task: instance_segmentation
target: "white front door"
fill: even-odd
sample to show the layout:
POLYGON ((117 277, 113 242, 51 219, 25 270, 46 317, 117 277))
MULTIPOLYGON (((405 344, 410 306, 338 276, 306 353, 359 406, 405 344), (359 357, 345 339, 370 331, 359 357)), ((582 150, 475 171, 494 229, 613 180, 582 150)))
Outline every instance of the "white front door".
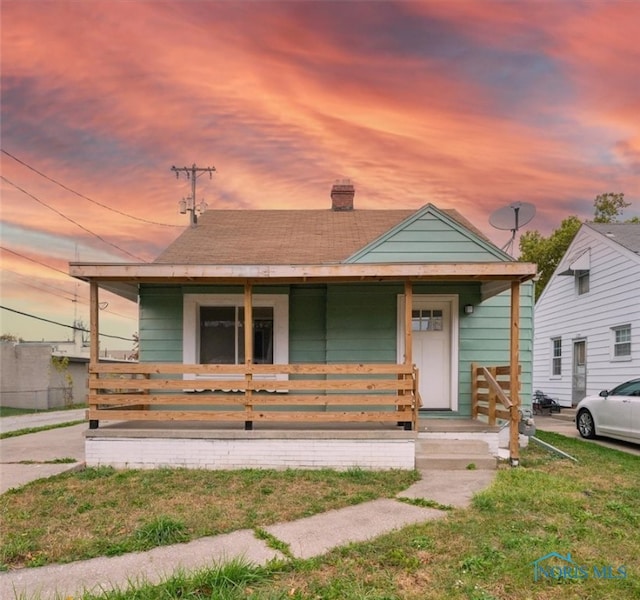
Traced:
POLYGON ((412 319, 412 359, 419 371, 419 388, 423 409, 457 410, 457 336, 453 335, 455 322, 457 332, 457 298, 452 297, 417 295, 413 297, 412 319))

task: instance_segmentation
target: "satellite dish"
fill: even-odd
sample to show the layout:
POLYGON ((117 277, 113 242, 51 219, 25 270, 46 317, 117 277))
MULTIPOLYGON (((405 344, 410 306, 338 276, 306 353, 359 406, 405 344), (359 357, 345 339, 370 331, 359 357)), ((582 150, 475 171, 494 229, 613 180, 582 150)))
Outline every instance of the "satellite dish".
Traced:
POLYGON ((502 230, 508 230, 512 232, 512 236, 502 249, 503 251, 510 247, 510 253, 512 253, 514 240, 518 230, 532 220, 536 213, 535 205, 524 202, 516 202, 509 205, 499 208, 492 213, 489 218, 489 222, 494 228, 502 230))

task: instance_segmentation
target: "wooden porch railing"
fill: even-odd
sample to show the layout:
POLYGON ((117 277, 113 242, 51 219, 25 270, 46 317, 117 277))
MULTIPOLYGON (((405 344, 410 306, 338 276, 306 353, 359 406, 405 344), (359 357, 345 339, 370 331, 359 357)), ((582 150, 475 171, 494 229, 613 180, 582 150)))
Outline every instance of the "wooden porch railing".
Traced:
MULTIPOLYGON (((519 398, 512 400, 509 396, 511 385, 511 366, 481 366, 474 363, 472 367, 472 418, 477 420, 480 414, 486 416, 488 424, 492 426, 496 425, 498 419, 508 421, 510 429, 510 453, 512 460, 519 458, 519 439, 520 405, 519 398)), ((518 376, 521 370, 519 366, 518 376)))
POLYGON ((414 366, 402 364, 306 364, 272 365, 190 365, 167 363, 91 364, 87 415, 91 428, 96 428, 101 420, 118 421, 145 420, 160 421, 245 422, 245 429, 251 429, 254 422, 324 423, 373 422, 402 424, 408 430, 417 428, 419 402, 418 371, 414 366))

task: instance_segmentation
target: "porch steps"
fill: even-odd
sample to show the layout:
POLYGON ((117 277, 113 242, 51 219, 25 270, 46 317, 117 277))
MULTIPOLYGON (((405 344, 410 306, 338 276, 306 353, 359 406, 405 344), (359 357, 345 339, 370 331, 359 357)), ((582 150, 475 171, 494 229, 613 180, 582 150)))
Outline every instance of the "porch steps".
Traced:
POLYGON ((416 469, 451 470, 475 469, 480 470, 493 470, 497 468, 497 458, 490 453, 488 443, 482 440, 466 439, 416 439, 415 461, 416 469))

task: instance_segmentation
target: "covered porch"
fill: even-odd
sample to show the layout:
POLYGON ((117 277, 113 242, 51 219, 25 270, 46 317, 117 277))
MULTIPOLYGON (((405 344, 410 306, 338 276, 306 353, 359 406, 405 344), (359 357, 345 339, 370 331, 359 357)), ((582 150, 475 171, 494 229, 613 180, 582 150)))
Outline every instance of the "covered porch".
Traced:
MULTIPOLYGON (((499 262, 454 264, 367 264, 238 266, 141 264, 137 265, 73 263, 70 268, 72 275, 90 283, 91 314, 90 318, 91 352, 87 417, 91 423, 87 441, 130 440, 171 439, 241 440, 255 445, 254 454, 265 454, 265 439, 289 442, 293 455, 311 444, 316 455, 321 454, 317 439, 332 440, 326 459, 347 453, 354 457, 380 453, 389 456, 404 445, 401 463, 407 468, 417 433, 422 427, 420 387, 420 372, 412 353, 414 286, 434 282, 477 284, 482 299, 510 289, 510 317, 509 364, 500 366, 503 377, 492 377, 492 371, 473 373, 473 418, 481 428, 496 426, 496 417, 509 421, 510 435, 509 447, 512 463, 519 460, 518 427, 520 418, 519 341, 520 317, 520 285, 535 276, 535 266, 527 263, 499 262), (287 363, 257 364, 253 363, 255 287, 270 285, 357 284, 366 283, 399 283, 403 292, 402 355, 397 362, 287 363), (157 362, 111 365, 99 364, 99 316, 100 288, 138 301, 140 285, 178 285, 183 286, 232 285, 243 289, 243 364, 212 364, 157 362), (360 444, 369 439, 367 451, 345 446, 345 439, 360 444)), ((224 441, 230 454, 245 451, 224 441)), ((250 455, 246 455, 243 464, 251 465, 250 455)))

